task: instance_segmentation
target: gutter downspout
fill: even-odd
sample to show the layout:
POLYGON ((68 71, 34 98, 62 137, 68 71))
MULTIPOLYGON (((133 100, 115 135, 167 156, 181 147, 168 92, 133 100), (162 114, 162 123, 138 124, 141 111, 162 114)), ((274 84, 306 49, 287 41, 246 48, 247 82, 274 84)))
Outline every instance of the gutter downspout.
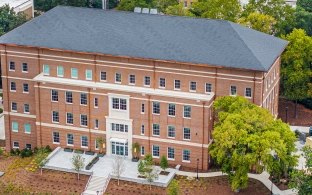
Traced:
POLYGON ((205 107, 205 102, 203 102, 203 114, 202 112, 203 119, 202 126, 203 124, 202 132, 202 136, 203 134, 202 139, 202 164, 201 162, 202 166, 202 171, 203 169, 204 152, 204 143, 205 133, 204 135, 205 131, 205 109, 204 105, 205 107))

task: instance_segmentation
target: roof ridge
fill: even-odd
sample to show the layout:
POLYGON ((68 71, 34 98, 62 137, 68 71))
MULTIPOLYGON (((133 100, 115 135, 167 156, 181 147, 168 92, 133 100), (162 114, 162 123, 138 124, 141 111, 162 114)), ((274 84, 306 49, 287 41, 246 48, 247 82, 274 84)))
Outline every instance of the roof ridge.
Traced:
POLYGON ((233 25, 234 24, 239 25, 241 24, 234 23, 230 21, 227 21, 227 23, 229 23, 231 27, 238 36, 239 38, 250 52, 251 52, 253 56, 258 62, 264 70, 266 69, 258 58, 254 53, 253 50, 249 47, 241 36, 239 32, 237 31, 233 25))

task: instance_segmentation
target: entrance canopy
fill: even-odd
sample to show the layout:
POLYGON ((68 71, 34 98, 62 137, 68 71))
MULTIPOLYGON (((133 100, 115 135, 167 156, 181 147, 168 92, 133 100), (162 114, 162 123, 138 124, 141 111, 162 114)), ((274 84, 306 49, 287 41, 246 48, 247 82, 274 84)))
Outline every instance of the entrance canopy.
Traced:
POLYGON ((128 142, 127 139, 117 138, 110 138, 110 142, 117 142, 126 144, 128 142))

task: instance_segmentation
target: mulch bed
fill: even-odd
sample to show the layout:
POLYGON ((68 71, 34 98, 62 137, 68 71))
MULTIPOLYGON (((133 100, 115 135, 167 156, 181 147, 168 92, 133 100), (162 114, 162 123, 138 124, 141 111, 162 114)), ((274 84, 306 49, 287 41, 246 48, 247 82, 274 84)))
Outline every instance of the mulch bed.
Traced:
MULTIPOLYGON (((238 193, 234 193, 231 189, 227 177, 225 176, 209 178, 202 178, 198 181, 194 179, 195 180, 187 180, 187 178, 182 176, 176 176, 175 179, 177 179, 179 183, 180 190, 180 194, 187 195, 194 195, 192 194, 201 195, 233 195, 237 194, 244 195, 269 195, 270 191, 260 182, 253 179, 249 179, 249 188, 242 190, 238 193)), ((119 187, 117 184, 117 180, 112 179, 108 186, 105 194, 115 195, 134 195, 138 194, 147 195, 163 195, 167 194, 166 189, 160 187, 152 186, 152 190, 149 189, 149 185, 138 184, 132 182, 120 181, 119 187)))
POLYGON ((165 175, 166 176, 170 174, 170 173, 166 171, 162 171, 158 174, 163 175, 165 175))
POLYGON ((0 178, 0 194, 57 194, 65 195, 70 194, 80 194, 83 192, 89 177, 85 175, 80 175, 80 181, 77 180, 77 174, 56 171, 48 170, 43 170, 43 174, 41 176, 40 170, 34 171, 36 172, 27 171, 23 168, 10 168, 10 165, 14 164, 19 157, 0 157, 0 171, 6 172, 4 176, 0 178))
POLYGON ((298 118, 296 118, 294 117, 295 107, 295 103, 291 101, 285 100, 287 99, 280 98, 279 101, 279 116, 277 116, 285 122, 286 120, 286 107, 288 107, 288 122, 290 125, 297 126, 312 126, 312 119, 311 121, 312 115, 312 110, 304 107, 303 105, 299 104, 297 106, 298 114, 298 118))

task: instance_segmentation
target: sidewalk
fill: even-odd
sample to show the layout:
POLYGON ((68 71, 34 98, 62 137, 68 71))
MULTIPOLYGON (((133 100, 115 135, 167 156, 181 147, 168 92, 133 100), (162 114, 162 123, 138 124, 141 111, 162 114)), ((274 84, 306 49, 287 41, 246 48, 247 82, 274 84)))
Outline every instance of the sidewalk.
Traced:
POLYGON ((3 114, 0 114, 0 140, 5 140, 5 135, 4 122, 4 118, 3 114))
MULTIPOLYGON (((297 193, 291 190, 286 190, 282 191, 273 184, 273 188, 272 186, 272 182, 269 179, 269 173, 265 172, 264 172, 260 174, 250 174, 249 172, 248 177, 254 179, 255 179, 261 182, 271 191, 271 186, 273 194, 284 195, 296 195, 297 193)), ((198 173, 198 178, 199 177, 212 177, 223 176, 227 174, 220 172, 210 172, 208 173, 198 173)), ((197 173, 195 172, 191 172, 177 171, 176 174, 178 175, 190 177, 196 177, 197 175, 197 173)))

